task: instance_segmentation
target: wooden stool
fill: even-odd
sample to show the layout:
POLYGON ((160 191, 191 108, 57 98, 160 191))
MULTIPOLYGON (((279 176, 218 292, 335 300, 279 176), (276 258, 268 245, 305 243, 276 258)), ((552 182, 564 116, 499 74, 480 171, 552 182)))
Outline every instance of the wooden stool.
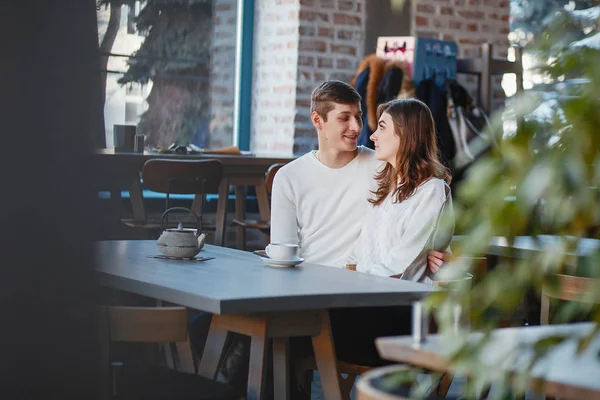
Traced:
MULTIPOLYGON (((373 369, 360 377, 357 382, 358 400, 411 400, 410 393, 410 382, 405 385, 398 385, 393 394, 381 387, 381 380, 394 375, 399 375, 403 373, 409 374, 410 368, 405 365, 394 365, 392 366, 383 367, 373 369)), ((446 398, 430 395, 424 398, 430 400, 446 398)))

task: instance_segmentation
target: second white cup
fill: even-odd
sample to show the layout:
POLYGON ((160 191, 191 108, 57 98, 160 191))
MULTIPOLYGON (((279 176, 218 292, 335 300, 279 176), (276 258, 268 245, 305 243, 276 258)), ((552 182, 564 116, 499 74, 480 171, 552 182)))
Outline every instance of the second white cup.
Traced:
POLYGON ((297 259, 298 255, 298 245, 292 244, 274 244, 272 243, 267 246, 265 250, 267 255, 272 259, 282 261, 291 261, 297 259))

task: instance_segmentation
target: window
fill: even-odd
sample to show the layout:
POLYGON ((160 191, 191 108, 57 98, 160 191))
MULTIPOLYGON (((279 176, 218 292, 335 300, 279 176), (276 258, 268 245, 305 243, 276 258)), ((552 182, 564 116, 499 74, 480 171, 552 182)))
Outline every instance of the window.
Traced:
POLYGON ((143 1, 99 0, 97 15, 100 49, 105 65, 105 98, 104 111, 107 148, 113 146, 113 124, 137 125, 137 134, 144 134, 148 145, 165 148, 173 144, 194 144, 200 147, 217 147, 231 145, 233 141, 237 14, 237 0, 149 0, 143 1))

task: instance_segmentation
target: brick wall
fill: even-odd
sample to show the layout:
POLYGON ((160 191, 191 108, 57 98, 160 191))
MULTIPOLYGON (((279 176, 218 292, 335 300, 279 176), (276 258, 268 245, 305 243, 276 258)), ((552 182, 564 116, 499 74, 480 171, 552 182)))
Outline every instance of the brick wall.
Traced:
POLYGON ((291 154, 302 154, 316 147, 317 142, 316 133, 310 121, 310 95, 315 86, 327 79, 339 79, 347 81, 352 77, 358 63, 363 56, 361 43, 364 39, 365 19, 364 0, 261 0, 256 3, 255 16, 254 57, 254 71, 251 140, 251 150, 262 153, 291 154))
POLYGON ((257 0, 255 4, 254 51, 251 126, 251 150, 258 153, 271 154, 290 154, 293 147, 296 89, 298 54, 299 19, 300 5, 299 0, 257 0))
MULTIPOLYGON (((506 58, 509 44, 508 38, 510 9, 508 0, 413 0, 411 6, 412 18, 411 35, 446 40, 452 40, 457 42, 460 58, 481 58, 481 44, 485 42, 492 43, 495 57, 506 58)), ((501 75, 493 79, 492 90, 493 95, 492 106, 493 111, 504 105, 505 96, 501 86, 501 75)), ((476 97, 477 83, 476 76, 460 74, 457 79, 462 84, 470 90, 472 96, 476 97)))
MULTIPOLYGON (((349 80, 364 55, 366 25, 379 23, 366 15, 366 0, 256 0, 255 7, 254 47, 251 125, 251 150, 257 153, 283 155, 302 154, 316 147, 316 133, 310 121, 309 109, 311 90, 325 79, 349 80)), ((494 57, 506 57, 508 48, 509 0, 411 0, 410 5, 410 35, 457 41, 460 57, 480 57, 480 43, 490 42, 494 45, 494 57)), ((236 0, 216 0, 211 85, 212 101, 211 136, 210 145, 214 147, 230 144, 233 124, 233 97, 235 50, 236 0)), ((504 104, 504 93, 500 85, 501 76, 493 81, 493 109, 504 104)), ((477 85, 475 76, 459 75, 458 79, 475 97, 477 85)), ((394 20, 399 17, 392 14, 386 17, 394 20)))
POLYGON ((310 96, 313 89, 324 80, 337 79, 348 82, 352 77, 360 61, 363 57, 363 43, 365 36, 365 0, 302 0, 299 18, 299 40, 297 78, 298 85, 296 100, 295 137, 293 150, 295 154, 302 154, 316 148, 317 144, 316 132, 310 120, 310 96))
POLYGON ((237 0, 215 0, 213 21, 214 27, 211 47, 211 63, 210 86, 211 106, 209 147, 216 148, 231 145, 232 141, 234 106, 235 60, 237 0))

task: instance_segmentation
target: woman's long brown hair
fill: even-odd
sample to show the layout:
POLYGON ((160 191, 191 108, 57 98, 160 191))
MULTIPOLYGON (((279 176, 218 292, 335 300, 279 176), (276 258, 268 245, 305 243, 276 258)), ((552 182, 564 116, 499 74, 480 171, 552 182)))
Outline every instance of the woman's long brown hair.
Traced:
POLYGON ((378 182, 378 189, 372 192, 375 198, 370 198, 369 202, 375 205, 380 205, 389 194, 394 196, 393 200, 397 202, 403 201, 410 197, 419 185, 434 177, 442 179, 449 183, 451 179, 448 169, 440 162, 436 140, 435 125, 431 111, 423 102, 413 98, 394 100, 379 106, 377 112, 377 118, 380 119, 383 113, 388 113, 393 121, 394 131, 400 138, 396 159, 396 169, 388 162, 383 170, 374 177, 378 182))

